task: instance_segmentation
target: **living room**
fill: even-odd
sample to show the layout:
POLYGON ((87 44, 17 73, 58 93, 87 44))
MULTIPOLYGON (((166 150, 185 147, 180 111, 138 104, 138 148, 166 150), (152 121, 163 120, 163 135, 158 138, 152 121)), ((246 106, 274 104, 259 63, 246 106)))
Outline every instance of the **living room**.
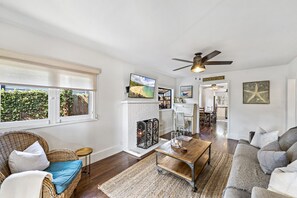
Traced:
MULTIPOLYGON (((63 118, 59 113, 59 102, 55 94, 59 94, 63 88, 68 87, 61 84, 47 84, 40 87, 50 89, 49 96, 48 117, 44 123, 38 123, 33 120, 5 122, 0 119, 0 133, 4 134, 13 131, 27 131, 40 136, 45 139, 50 149, 68 149, 75 151, 81 148, 92 148, 89 161, 85 162, 85 157, 80 158, 84 165, 91 164, 90 175, 83 173, 77 187, 77 191, 63 196, 86 197, 144 197, 144 194, 134 195, 132 191, 115 195, 105 182, 121 174, 129 168, 140 163, 160 145, 164 138, 157 144, 140 153, 136 152, 136 128, 132 130, 134 136, 129 135, 131 127, 136 127, 136 121, 147 119, 159 118, 159 136, 170 136, 172 131, 176 131, 176 118, 173 104, 167 110, 159 110, 158 87, 172 90, 172 101, 181 99, 186 105, 199 104, 200 85, 228 83, 228 131, 224 137, 217 137, 212 122, 209 127, 209 134, 204 134, 200 131, 199 116, 199 106, 194 114, 197 115, 196 130, 189 131, 196 137, 205 135, 207 140, 212 142, 212 150, 221 149, 226 153, 230 169, 235 146, 243 143, 239 139, 249 140, 251 131, 259 131, 259 127, 269 131, 279 131, 279 137, 289 129, 296 126, 296 119, 297 40, 293 40, 297 34, 295 7, 297 3, 293 1, 237 1, 233 0, 193 1, 127 1, 92 1, 88 2, 72 1, 35 1, 5 0, 0 2, 0 85, 28 85, 37 87, 47 77, 34 76, 33 67, 22 73, 18 73, 14 70, 9 70, 2 61, 22 60, 24 64, 20 68, 39 62, 40 71, 50 73, 48 67, 61 69, 61 74, 77 80, 70 83, 69 87, 90 91, 88 116, 71 119, 63 118), (126 89, 130 83, 131 73, 155 80, 154 98, 131 98, 126 89), (265 82, 269 81, 267 102, 259 104, 247 102, 252 95, 247 95, 248 99, 244 101, 244 93, 243 83, 265 82), (198 52, 203 57, 216 51, 221 51, 209 61, 232 61, 231 65, 205 65, 206 71, 199 73, 191 72, 192 63, 181 62, 172 59, 182 59, 191 62, 198 52), (180 89, 184 86, 190 86, 192 97, 182 97, 180 89), (138 116, 131 126, 129 119, 138 116), (189 65, 189 67, 176 71, 172 70, 189 65), (150 111, 152 116, 142 117, 150 111), (128 140, 133 137, 133 141, 128 140)), ((202 194, 212 190, 220 195, 224 193, 204 186, 204 190, 198 187, 198 192, 192 192, 191 185, 169 174, 161 174, 163 183, 171 181, 187 186, 184 190, 189 194, 180 194, 175 191, 156 194, 167 187, 151 192, 146 197, 216 197, 218 194, 202 194)), ((226 171, 223 188, 227 186, 229 175, 226 171)), ((247 198, 252 196, 251 188, 249 190, 247 198)), ((268 188, 269 180, 262 187, 268 188)), ((297 185, 295 179, 292 189, 297 185)), ((0 177, 1 184, 4 178, 0 177)), ((210 161, 210 165, 216 161, 210 161)))

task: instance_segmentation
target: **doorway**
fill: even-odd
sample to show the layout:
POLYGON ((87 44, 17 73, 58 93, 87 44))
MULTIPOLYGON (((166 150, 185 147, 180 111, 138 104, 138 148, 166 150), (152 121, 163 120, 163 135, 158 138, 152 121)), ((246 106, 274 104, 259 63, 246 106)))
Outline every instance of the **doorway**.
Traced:
POLYGON ((214 133, 216 136, 227 137, 229 120, 229 94, 228 83, 218 83, 214 84, 206 84, 200 85, 199 96, 199 123, 200 133, 214 133))

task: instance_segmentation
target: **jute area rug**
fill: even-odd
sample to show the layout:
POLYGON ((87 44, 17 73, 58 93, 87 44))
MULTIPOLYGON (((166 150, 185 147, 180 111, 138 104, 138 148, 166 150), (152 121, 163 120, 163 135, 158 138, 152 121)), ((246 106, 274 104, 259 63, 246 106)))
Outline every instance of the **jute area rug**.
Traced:
POLYGON ((198 178, 197 183, 198 192, 192 192, 192 188, 189 183, 169 173, 162 174, 158 174, 155 162, 155 154, 153 154, 140 161, 118 175, 112 178, 98 187, 102 191, 111 198, 157 198, 155 197, 170 198, 208 198, 221 197, 229 175, 232 161, 232 155, 216 151, 212 151, 211 164, 206 166, 205 168, 198 178))

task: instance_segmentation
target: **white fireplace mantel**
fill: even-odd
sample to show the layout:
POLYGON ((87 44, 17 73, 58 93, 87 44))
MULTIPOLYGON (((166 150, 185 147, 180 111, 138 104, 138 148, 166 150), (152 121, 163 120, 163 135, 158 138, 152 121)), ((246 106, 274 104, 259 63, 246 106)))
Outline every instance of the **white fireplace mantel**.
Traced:
POLYGON ((160 139, 158 144, 154 145, 147 149, 138 148, 137 145, 137 138, 136 134, 137 128, 137 122, 139 121, 156 118, 159 119, 159 105, 158 101, 138 101, 127 100, 125 101, 121 101, 123 112, 122 118, 123 121, 122 126, 123 134, 122 138, 123 148, 124 151, 133 155, 140 158, 156 148, 157 147, 165 142, 164 140, 160 139))

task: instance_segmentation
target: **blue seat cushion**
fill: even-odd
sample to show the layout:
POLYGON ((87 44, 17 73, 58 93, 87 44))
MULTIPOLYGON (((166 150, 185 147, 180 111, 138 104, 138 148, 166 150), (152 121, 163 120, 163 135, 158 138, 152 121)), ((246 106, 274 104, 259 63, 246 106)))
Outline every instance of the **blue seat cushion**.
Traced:
POLYGON ((60 194, 65 191, 78 174, 82 167, 82 161, 80 160, 75 160, 73 161, 55 162, 51 162, 50 165, 45 171, 52 173, 53 177, 53 181, 52 182, 55 186, 57 194, 60 194))

